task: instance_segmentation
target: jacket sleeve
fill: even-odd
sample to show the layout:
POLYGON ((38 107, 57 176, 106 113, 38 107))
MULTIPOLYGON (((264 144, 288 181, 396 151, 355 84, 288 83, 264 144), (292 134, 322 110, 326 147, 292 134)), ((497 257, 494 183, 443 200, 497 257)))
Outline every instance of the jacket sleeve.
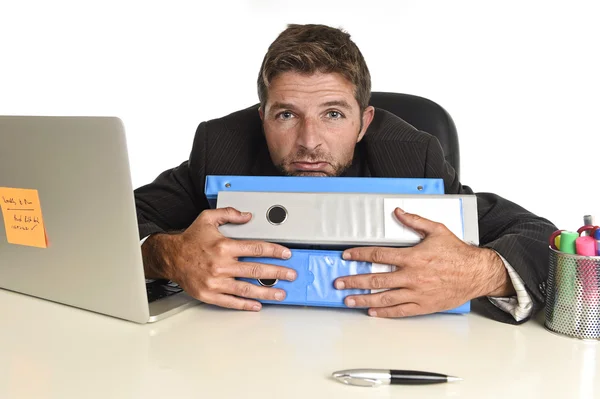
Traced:
POLYGON ((505 323, 520 324, 532 318, 537 312, 543 308, 545 300, 545 289, 549 265, 548 240, 551 233, 557 229, 549 220, 538 216, 518 205, 493 193, 474 193, 470 187, 461 184, 453 168, 445 161, 443 151, 438 140, 432 136, 427 149, 427 154, 425 176, 443 178, 445 186, 445 192, 449 194, 473 194, 477 196, 479 226, 479 246, 489 248, 494 250, 505 258, 524 283, 527 293, 532 300, 532 311, 529 317, 519 321, 515 320, 513 316, 494 305, 487 297, 479 298, 474 301, 474 309, 486 316, 505 323))
POLYGON ((134 190, 134 195, 137 214, 139 234, 141 239, 153 233, 183 230, 189 226, 204 209, 208 209, 209 205, 204 193, 206 147, 205 142, 205 122, 198 127, 189 159, 183 162, 178 166, 163 172, 152 182, 134 190))

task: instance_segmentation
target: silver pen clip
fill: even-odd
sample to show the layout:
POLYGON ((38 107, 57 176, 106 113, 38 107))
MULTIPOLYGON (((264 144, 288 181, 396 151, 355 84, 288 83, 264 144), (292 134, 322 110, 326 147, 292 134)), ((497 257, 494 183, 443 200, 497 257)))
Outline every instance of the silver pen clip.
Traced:
MULTIPOLYGON (((345 384, 349 385, 367 387, 376 387, 381 386, 383 382, 381 376, 377 375, 372 375, 376 373, 368 372, 360 372, 344 370, 345 371, 338 371, 333 373, 332 377, 345 384)), ((387 378, 384 375, 383 378, 387 378)))

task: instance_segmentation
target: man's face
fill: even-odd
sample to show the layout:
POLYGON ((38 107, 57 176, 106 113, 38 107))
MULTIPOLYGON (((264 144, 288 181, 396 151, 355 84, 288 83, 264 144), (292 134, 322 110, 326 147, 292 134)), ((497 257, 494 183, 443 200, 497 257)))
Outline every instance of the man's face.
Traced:
POLYGON ((362 138, 372 120, 374 113, 373 107, 368 107, 362 114, 354 95, 354 86, 340 74, 320 74, 306 75, 293 72, 285 72, 277 76, 272 80, 268 93, 268 100, 264 109, 258 110, 263 123, 267 143, 273 163, 285 174, 300 176, 338 176, 351 165, 355 147, 362 138))

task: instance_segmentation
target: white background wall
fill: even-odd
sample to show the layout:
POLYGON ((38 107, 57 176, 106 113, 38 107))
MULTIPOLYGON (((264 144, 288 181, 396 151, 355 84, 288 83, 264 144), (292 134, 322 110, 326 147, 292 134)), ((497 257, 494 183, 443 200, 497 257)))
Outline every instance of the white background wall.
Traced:
POLYGON ((188 157, 195 129, 201 121, 221 116, 257 102, 256 77, 265 50, 287 23, 323 23, 347 29, 366 57, 373 78, 373 90, 403 92, 425 96, 443 105, 455 120, 460 135, 462 181, 477 191, 493 191, 553 220, 560 228, 577 229, 585 213, 594 213, 600 224, 600 129, 597 124, 600 102, 600 27, 599 8, 594 1, 373 1, 278 1, 274 0, 230 1, 0 1, 0 5, 0 114, 93 115, 115 115, 122 118, 127 128, 134 187, 145 184, 166 168, 175 166, 188 157))

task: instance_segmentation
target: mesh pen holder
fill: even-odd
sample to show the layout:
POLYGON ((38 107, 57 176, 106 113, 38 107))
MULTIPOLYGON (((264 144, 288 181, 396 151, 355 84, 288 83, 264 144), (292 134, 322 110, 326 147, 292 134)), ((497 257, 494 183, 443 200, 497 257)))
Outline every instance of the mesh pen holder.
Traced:
POLYGON ((588 340, 600 340, 600 256, 583 256, 563 253, 549 247, 549 273, 546 293, 545 316, 545 327, 553 332, 570 337, 588 340))

